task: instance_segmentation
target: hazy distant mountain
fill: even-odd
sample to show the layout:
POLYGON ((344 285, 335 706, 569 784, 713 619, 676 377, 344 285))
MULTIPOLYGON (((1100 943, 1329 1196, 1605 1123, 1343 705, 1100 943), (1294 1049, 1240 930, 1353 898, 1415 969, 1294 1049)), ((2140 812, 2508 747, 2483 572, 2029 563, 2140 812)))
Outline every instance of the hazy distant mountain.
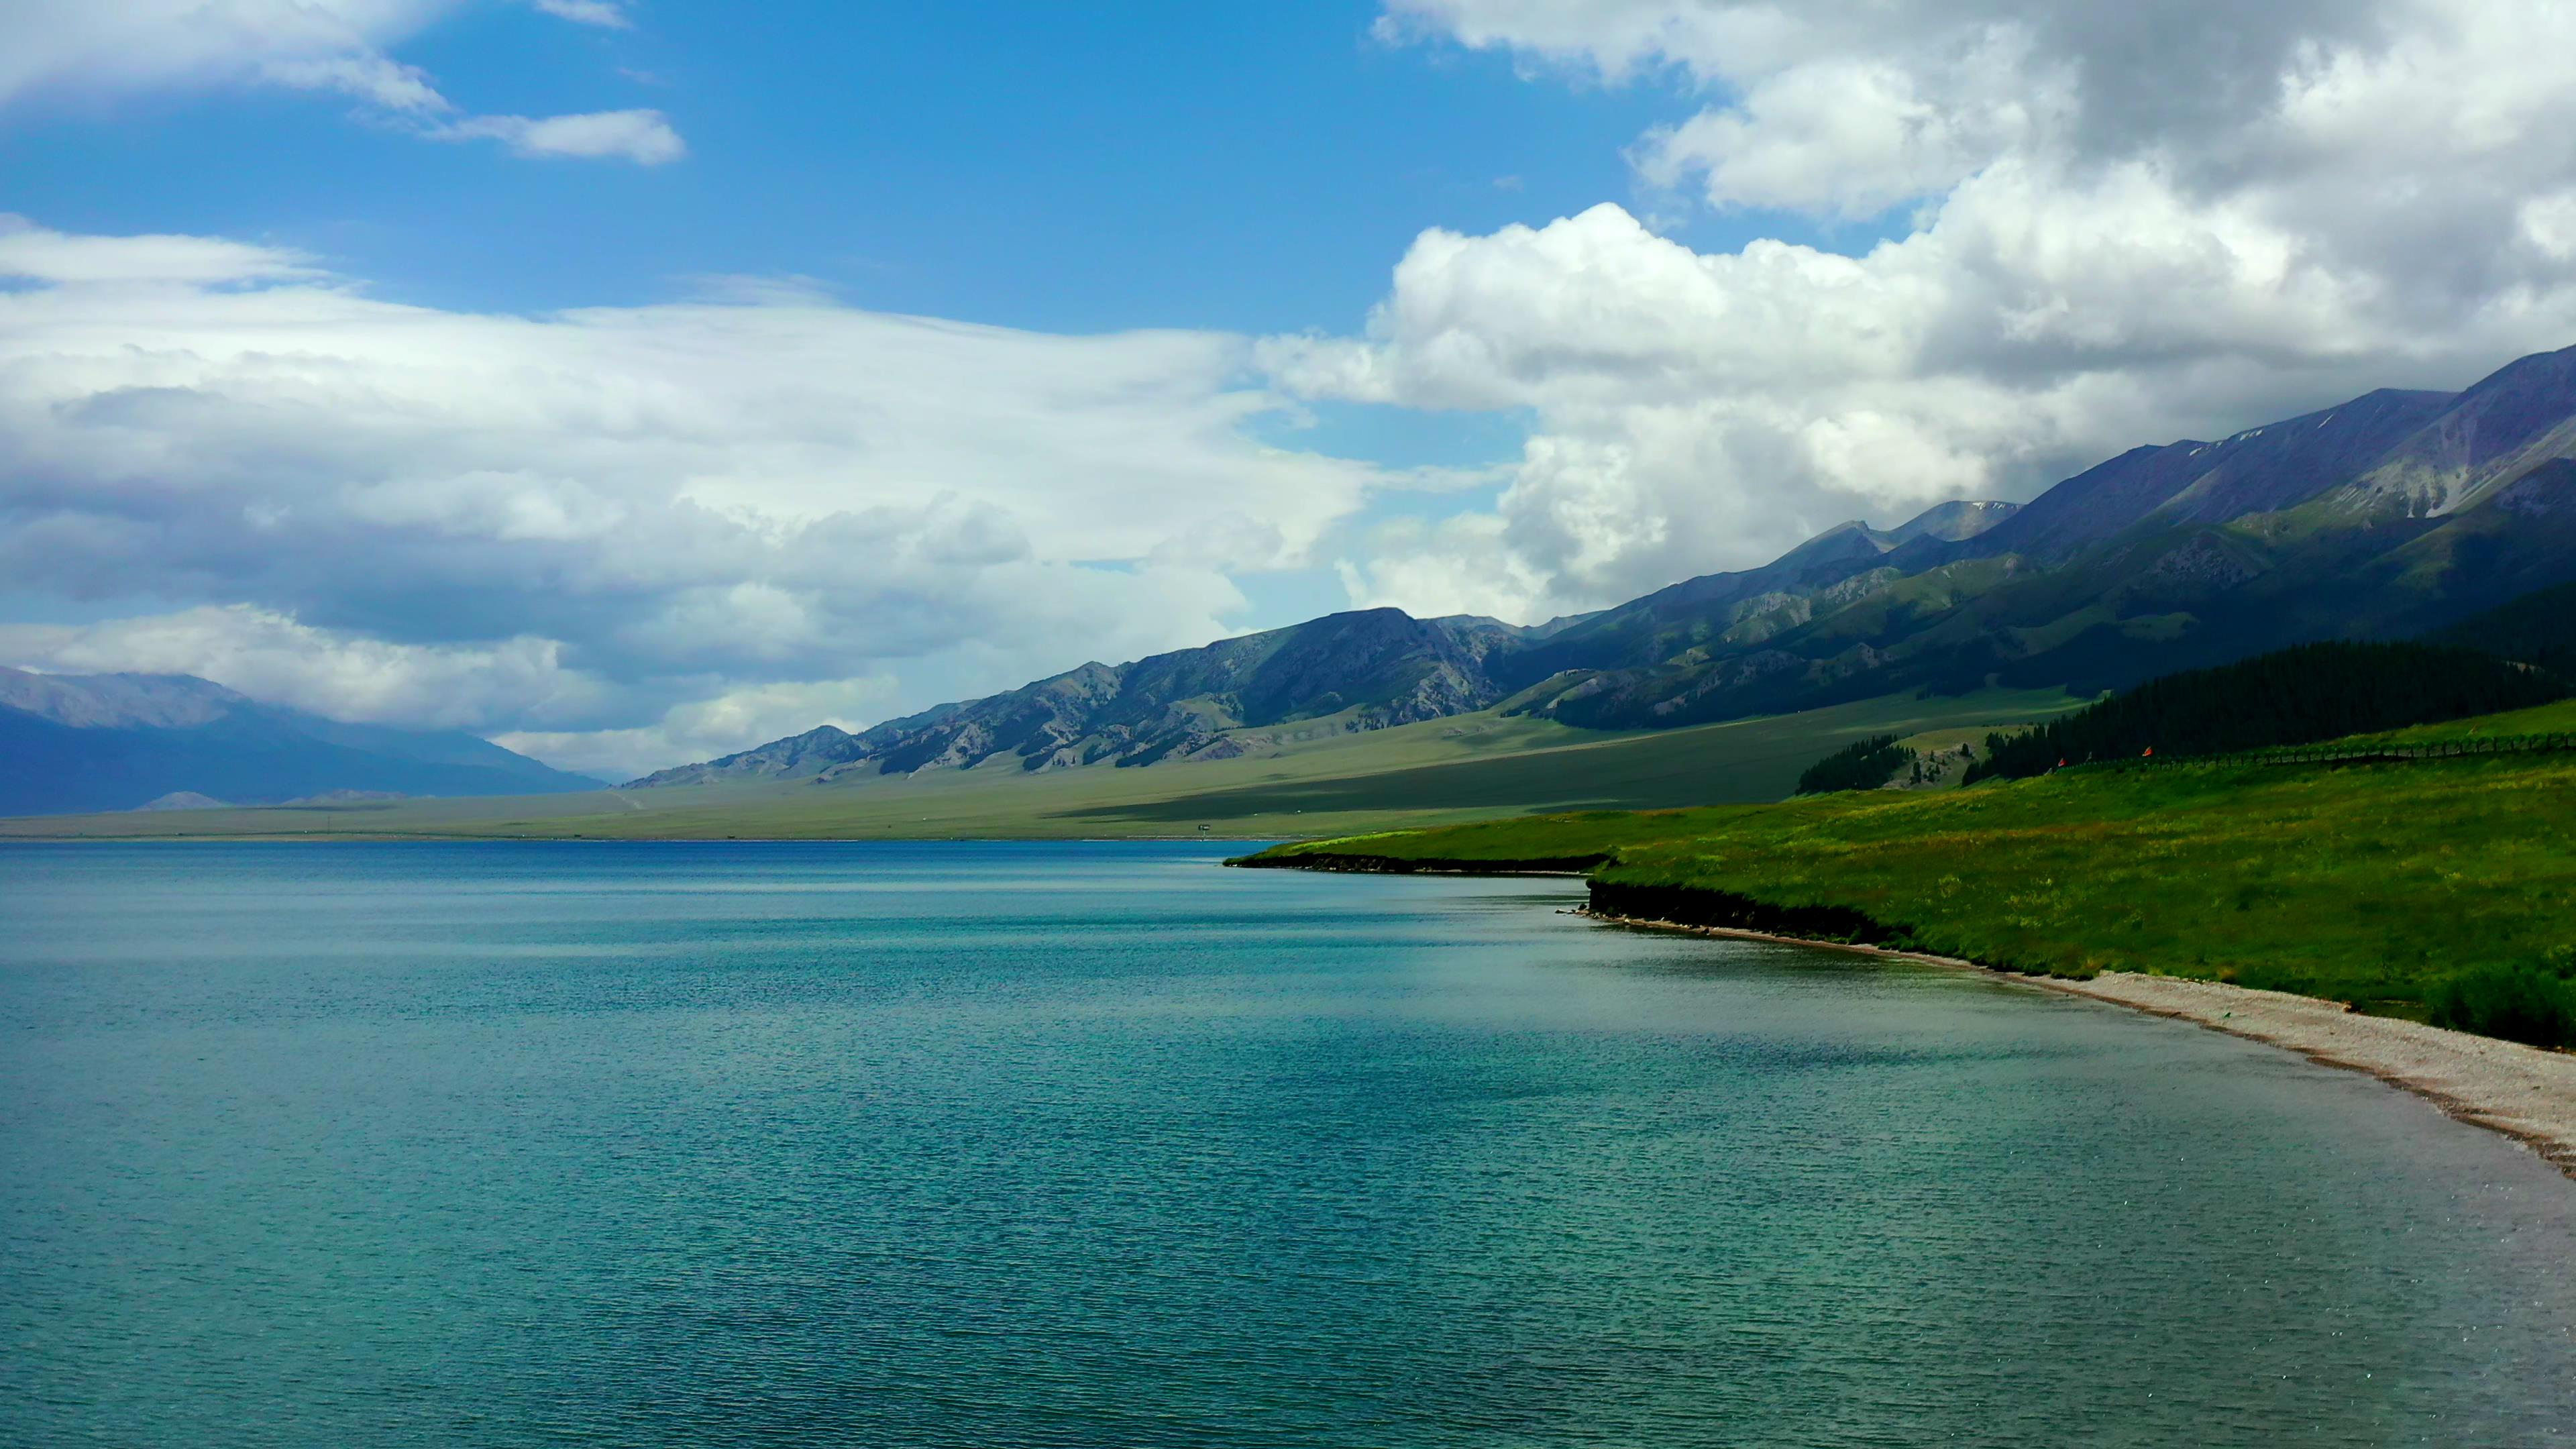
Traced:
POLYGON ((1957 693, 1992 682, 2098 690, 2317 638, 2414 636, 2576 577, 2576 348, 2520 360, 2461 393, 2384 391, 2228 438, 2135 449, 2059 484, 2031 503, 1946 502, 1891 530, 1841 523, 1761 568, 1690 579, 1615 608, 1523 629, 1472 616, 1419 621, 1390 608, 1346 614, 1120 666, 1093 663, 1022 689, 849 734, 829 727, 635 783, 657 785, 731 778, 815 778, 1008 763, 1021 769, 1218 757, 1262 746, 1244 727, 1376 728, 1497 705, 1591 727, 1676 726, 1909 690, 1957 693))
POLYGON ((161 812, 227 808, 229 803, 191 791, 178 791, 163 795, 134 808, 138 812, 161 812))
POLYGON ((0 814, 15 815, 382 797, 389 794, 456 796, 548 793, 599 789, 603 782, 562 772, 460 731, 418 731, 345 724, 254 700, 199 678, 170 675, 50 676, 0 668, 0 814))

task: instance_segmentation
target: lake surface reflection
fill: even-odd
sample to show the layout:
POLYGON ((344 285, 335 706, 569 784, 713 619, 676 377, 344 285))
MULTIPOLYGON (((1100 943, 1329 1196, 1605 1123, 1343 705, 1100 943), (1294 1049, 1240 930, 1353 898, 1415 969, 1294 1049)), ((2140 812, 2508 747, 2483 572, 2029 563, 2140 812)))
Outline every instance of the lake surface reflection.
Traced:
POLYGON ((0 1442, 245 1445, 775 1444, 999 1445, 2524 1444, 2576 1429, 2576 1188, 2528 1154, 2371 1081, 2198 1029, 1938 970, 1806 950, 1621 933, 1558 914, 1575 884, 1227 872, 1199 844, 0 845, 0 1442))

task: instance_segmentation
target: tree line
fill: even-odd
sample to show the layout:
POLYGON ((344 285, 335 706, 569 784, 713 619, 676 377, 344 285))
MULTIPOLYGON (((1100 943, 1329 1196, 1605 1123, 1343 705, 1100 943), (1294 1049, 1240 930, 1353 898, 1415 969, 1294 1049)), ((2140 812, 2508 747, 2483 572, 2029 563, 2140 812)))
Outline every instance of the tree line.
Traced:
POLYGON ((1897 744, 1898 737, 1892 734, 1865 739, 1825 757, 1802 773, 1795 793, 1802 795, 1840 791, 1876 789, 1886 784, 1897 770, 1916 761, 1916 752, 1897 744))
POLYGON ((2295 745, 2536 706, 2569 697, 2571 687, 2557 675, 2466 648, 2435 644, 2336 641, 2301 645, 2224 666, 2165 676, 2029 731, 1989 736, 1986 758, 1972 765, 1964 779, 2031 777, 2065 765, 2157 755, 2209 755, 2295 745))

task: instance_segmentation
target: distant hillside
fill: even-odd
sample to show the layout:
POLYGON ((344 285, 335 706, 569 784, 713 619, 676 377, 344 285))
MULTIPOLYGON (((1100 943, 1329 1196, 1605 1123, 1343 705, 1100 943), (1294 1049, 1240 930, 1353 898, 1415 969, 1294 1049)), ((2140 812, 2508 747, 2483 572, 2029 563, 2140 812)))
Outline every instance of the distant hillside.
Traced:
MULTIPOLYGON (((2576 682, 2576 583, 2535 592, 2444 630, 2439 640, 2539 667, 2576 682)), ((2576 464, 2561 464, 2566 468, 2576 472, 2576 464)))
POLYGON ((1012 691, 849 734, 831 727, 634 783, 657 786, 733 778, 822 779, 945 768, 1135 766, 1261 751, 1281 728, 1363 730, 1495 706, 1593 729, 1659 728, 1775 714, 1903 693, 1954 695, 1990 685, 2096 693, 2320 639, 2414 637, 2576 578, 2576 348, 2522 359, 2460 393, 2385 390, 2223 439, 2138 448, 2060 483, 2029 504, 1952 501, 1890 530, 1845 522, 1760 568, 1690 579, 1614 608, 1525 629, 1473 617, 1419 621, 1390 608, 1346 614, 1121 666, 1094 664, 1012 691))
POLYGON ((556 770, 466 733, 345 724, 258 701, 191 676, 129 675, 56 676, 0 668, 0 816, 108 811, 218 802, 264 803, 359 792, 370 795, 509 795, 594 790, 603 782, 556 770))

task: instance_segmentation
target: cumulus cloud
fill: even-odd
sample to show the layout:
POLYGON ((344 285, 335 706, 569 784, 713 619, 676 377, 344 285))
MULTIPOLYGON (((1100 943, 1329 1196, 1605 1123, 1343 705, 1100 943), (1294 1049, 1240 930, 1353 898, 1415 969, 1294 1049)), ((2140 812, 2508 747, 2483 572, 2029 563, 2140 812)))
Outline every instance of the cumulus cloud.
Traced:
POLYGON ((900 684, 888 675, 832 681, 771 683, 731 689, 715 696, 672 706, 651 723, 627 728, 578 732, 510 731, 492 736, 499 744, 565 768, 613 779, 630 779, 664 762, 705 760, 730 753, 748 742, 767 742, 827 725, 855 732, 897 712, 904 697, 900 684))
MULTIPOLYGON (((18 0, 0 10, 0 113, 47 94, 109 96, 149 90, 264 85, 341 94, 361 102, 368 114, 432 139, 496 139, 523 157, 616 158, 653 166, 681 158, 686 147, 660 111, 630 110, 537 118, 463 115, 427 72, 392 58, 388 51, 459 7, 462 0, 18 0)), ((623 29, 632 24, 622 7, 607 0, 536 0, 536 9, 576 23, 623 29)))
POLYGON ((1693 573, 1756 563, 1841 518, 1889 522, 1949 495, 2021 496, 2119 449, 2188 433, 2210 436, 2381 385, 2460 386, 2517 355, 2576 341, 2576 101, 2557 58, 2576 46, 2576 12, 2547 0, 2034 7, 2004 0, 1824 0, 1792 9, 1714 0, 1391 0, 1379 30, 1388 39, 1510 52, 1538 82, 1673 86, 1686 114, 1640 138, 1630 157, 1640 180, 1733 212, 1791 211, 1829 220, 1897 216, 1892 238, 1853 255, 1770 239, 1707 254, 1655 233, 1619 205, 1476 237, 1433 229, 1415 240, 1361 335, 1272 338, 1259 353, 1277 382, 1298 395, 1434 408, 1527 409, 1538 421, 1497 508, 1351 562, 1354 596, 1431 608, 1495 600, 1492 580, 1524 580, 1521 616, 1606 603, 1693 573))
POLYGON ((1235 574, 1321 564, 1320 543, 1376 489, 1448 484, 1253 442, 1246 426, 1291 405, 1244 382, 1250 344, 1228 334, 1160 331, 1075 338, 864 312, 795 286, 716 289, 716 298, 535 316, 486 316, 380 302, 293 252, 206 237, 75 237, 14 220, 1 228, 0 373, 0 572, 17 588, 69 599, 166 598, 182 611, 68 632, 11 633, 16 662, 52 668, 177 669, 347 718, 432 720, 550 740, 593 767, 673 764, 655 747, 752 744, 724 731, 774 721, 811 690, 898 708, 1016 684, 1091 657, 1114 661, 1221 636, 1244 606, 1235 574))
POLYGON ((58 673, 128 672, 190 674, 211 678, 254 698, 352 722, 384 722, 416 727, 488 728, 492 718, 582 714, 597 709, 610 685, 564 667, 561 644, 527 635, 473 645, 402 644, 309 627, 274 611, 237 605, 201 607, 158 616, 113 620, 81 626, 0 625, 0 654, 58 673))
POLYGON ((1757 79, 1734 107, 1712 108, 1648 134, 1633 154, 1641 176, 1658 187, 1677 188, 1695 180, 1710 202, 1722 205, 1794 210, 1862 220, 1903 202, 1944 190, 2044 126, 2064 126, 2073 112, 2073 88, 2063 76, 2021 78, 2028 51, 2010 31, 1980 36, 1966 55, 1929 77, 1881 58, 1827 57, 1757 79))
POLYGON ((526 635, 474 645, 405 644, 308 626, 277 612, 240 605, 199 607, 162 615, 78 625, 0 625, 0 657, 58 673, 132 672, 189 674, 215 679, 251 697, 345 721, 470 730, 563 768, 619 779, 828 724, 855 731, 898 710, 906 700, 902 683, 891 673, 824 681, 778 681, 730 686, 718 675, 692 682, 707 694, 669 705, 667 691, 639 689, 566 664, 563 644, 526 635), (640 723, 602 728, 554 728, 599 719, 634 719, 640 723))

